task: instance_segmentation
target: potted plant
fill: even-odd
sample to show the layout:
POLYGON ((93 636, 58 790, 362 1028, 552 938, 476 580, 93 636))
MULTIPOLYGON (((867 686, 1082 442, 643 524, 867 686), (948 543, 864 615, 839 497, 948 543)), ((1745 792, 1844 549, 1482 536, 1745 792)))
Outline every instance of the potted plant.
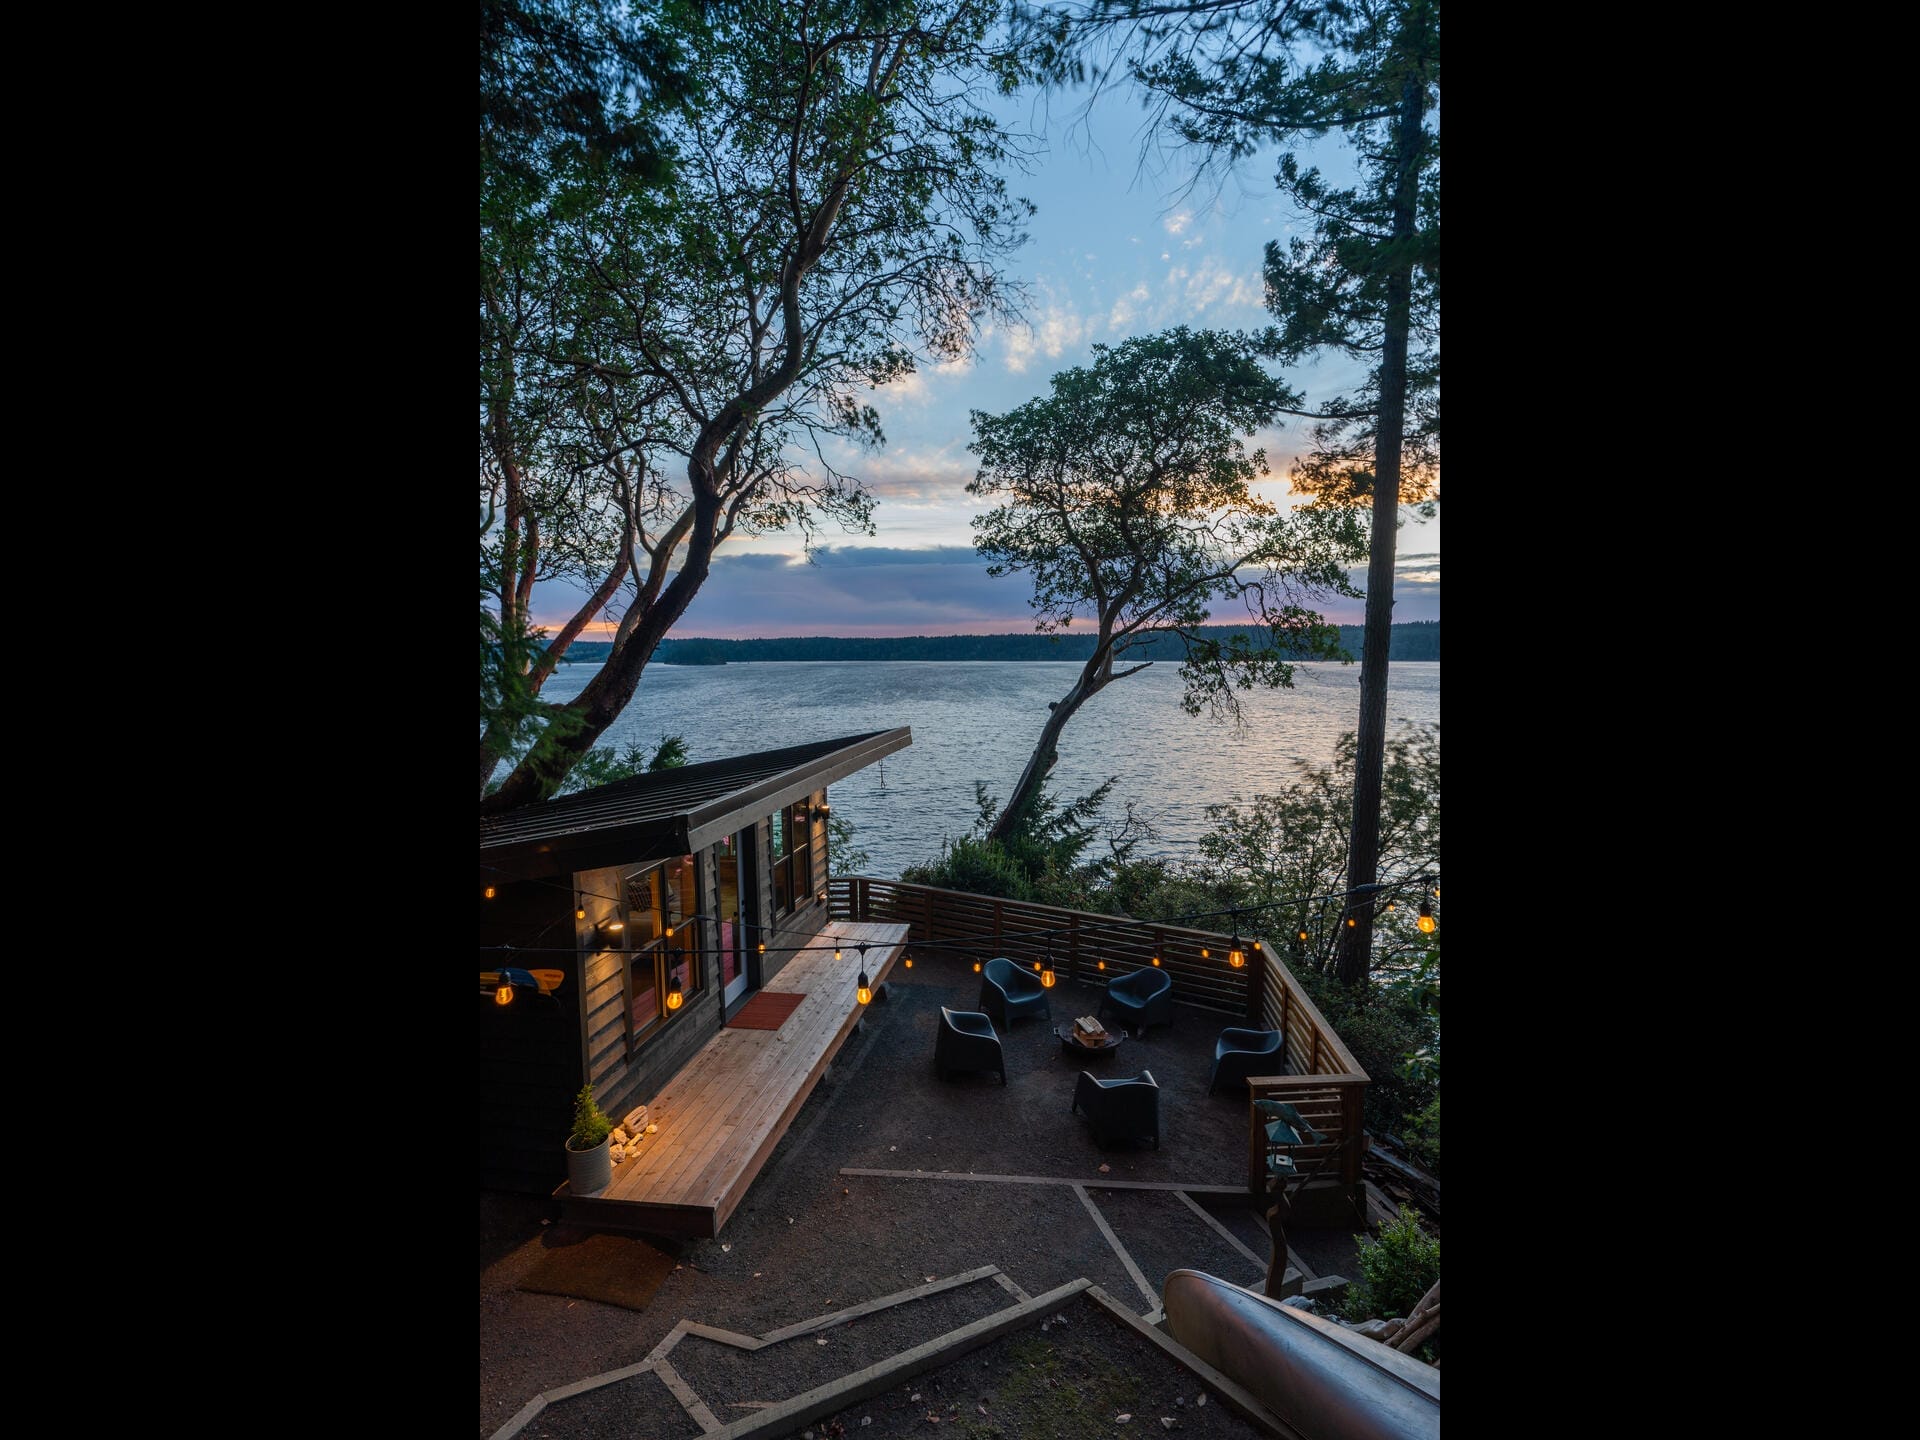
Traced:
POLYGON ((565 1145, 570 1187, 575 1196, 597 1194, 611 1184, 612 1168, 610 1141, 613 1123, 599 1108, 593 1097, 593 1086, 589 1082, 576 1096, 572 1131, 565 1145))

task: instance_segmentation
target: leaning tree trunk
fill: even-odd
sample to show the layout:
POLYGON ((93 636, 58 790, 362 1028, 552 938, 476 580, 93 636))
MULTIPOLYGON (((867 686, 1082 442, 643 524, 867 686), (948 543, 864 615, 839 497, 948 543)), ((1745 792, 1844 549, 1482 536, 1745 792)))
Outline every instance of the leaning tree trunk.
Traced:
POLYGON ((1340 932, 1338 979, 1349 988, 1364 985, 1369 975, 1374 902, 1351 899, 1352 891, 1376 881, 1397 527, 1407 379, 1406 366, 1411 318, 1413 254, 1425 91, 1422 78, 1416 71, 1405 78, 1396 126, 1396 179, 1392 249, 1397 259, 1387 284, 1388 300, 1384 324, 1367 602, 1365 610, 1347 888, 1350 896, 1340 932))
POLYGON ((988 835, 989 840, 1003 843, 1020 828, 1039 793, 1045 778, 1058 759, 1057 741, 1066 724, 1081 707, 1111 679, 1111 651, 1104 635, 1075 684, 1061 700, 1053 703, 1039 739, 1013 791, 1007 800, 988 835))

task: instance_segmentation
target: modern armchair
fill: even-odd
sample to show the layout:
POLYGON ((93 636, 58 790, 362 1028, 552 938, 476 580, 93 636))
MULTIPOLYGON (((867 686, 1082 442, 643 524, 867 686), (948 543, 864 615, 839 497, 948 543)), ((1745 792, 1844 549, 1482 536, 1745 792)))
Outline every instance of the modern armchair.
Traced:
POLYGON ((1102 1018, 1111 1009, 1121 1017, 1122 1023, 1142 1033, 1150 1024, 1172 1024, 1172 978, 1162 969, 1144 968, 1112 981, 1108 986, 1097 1013, 1102 1018))
POLYGON ((935 1069, 938 1078, 945 1079, 949 1072, 977 1070, 998 1072, 1004 1086, 1007 1082, 1003 1054, 999 1039, 988 1016, 982 1013, 958 1011, 942 1006, 935 1050, 935 1069))
POLYGON ((979 1002, 980 1008, 1000 1024, 1009 1025, 1013 1019, 1029 1015, 1050 1018, 1050 1005, 1046 992, 1038 976, 1022 969, 1010 959, 999 957, 987 961, 984 967, 979 1002))
POLYGON ((1091 1123, 1096 1143, 1103 1145, 1115 1140, 1150 1141, 1155 1149, 1159 1149, 1159 1089, 1150 1072, 1143 1071, 1139 1077, 1102 1079, 1082 1070, 1077 1079, 1071 1112, 1084 1112, 1091 1123))
POLYGON ((1223 1030, 1216 1045, 1214 1067, 1209 1086, 1209 1095, 1223 1082, 1244 1084, 1251 1075, 1285 1074, 1284 1032, 1228 1027, 1223 1030))

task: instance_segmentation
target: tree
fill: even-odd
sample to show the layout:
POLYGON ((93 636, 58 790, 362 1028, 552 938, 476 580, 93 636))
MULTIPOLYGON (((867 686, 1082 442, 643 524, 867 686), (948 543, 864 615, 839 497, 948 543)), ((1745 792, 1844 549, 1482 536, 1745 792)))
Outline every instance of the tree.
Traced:
POLYGON ((973 520, 977 547, 994 575, 1030 571, 1038 631, 1054 634, 1084 616, 1095 626, 1095 648, 1068 691, 1053 705, 1027 764, 988 835, 1002 843, 1025 823, 1069 719, 1095 695, 1153 662, 1115 668, 1156 631, 1180 633, 1186 643, 1184 709, 1239 719, 1234 687, 1290 686, 1295 658, 1338 657, 1338 631, 1300 601, 1353 592, 1343 567, 1364 553, 1358 525, 1343 511, 1284 516, 1251 488, 1266 471, 1264 453, 1241 443, 1299 398, 1262 368, 1252 339, 1184 328, 1094 349, 1094 363, 1054 375, 1051 392, 1001 416, 972 412, 980 469, 968 492, 1001 503, 973 520), (1237 630, 1224 638, 1198 632, 1216 604, 1241 604, 1264 644, 1237 630))
MULTIPOLYGON (((1018 78, 1017 58, 994 46, 995 6, 986 0, 813 0, 799 4, 744 0, 707 9, 708 27, 687 36, 687 69, 703 78, 700 104, 646 99, 678 177, 670 192, 583 156, 560 153, 524 212, 538 238, 517 245, 552 277, 530 292, 548 298, 509 349, 520 365, 495 408, 507 414, 523 390, 546 485, 529 484, 528 446, 509 425, 504 444, 485 440, 483 571, 507 605, 531 591, 529 549, 551 555, 556 522, 574 525, 574 544, 596 578, 592 600, 622 610, 605 664, 575 700, 539 709, 523 731, 533 740, 482 810, 505 809, 549 796, 629 702, 655 649, 706 580, 716 548, 735 533, 810 527, 822 516, 870 532, 871 501, 858 480, 833 468, 818 442, 829 433, 877 446, 884 438, 864 391, 911 372, 920 353, 949 358, 969 350, 985 317, 1009 318, 1013 297, 996 271, 1032 207, 1009 197, 997 168, 1018 160, 1014 139, 974 101, 983 77, 1010 91, 1018 78), (520 473, 517 510, 510 501, 509 457, 520 473), (795 457, 809 445, 812 469, 795 457)), ((512 745, 482 732, 481 785, 512 745)), ((496 335, 516 312, 487 300, 483 323, 496 335)), ((483 364, 483 387, 503 366, 483 364)))
MULTIPOLYGON (((1043 8, 1026 17, 1053 47, 1048 64, 1056 80, 1080 76, 1089 44, 1120 35, 1128 72, 1147 96, 1160 129, 1196 150, 1203 164, 1233 164, 1269 142, 1289 147, 1278 164, 1277 183, 1313 220, 1311 236, 1266 247, 1267 300, 1278 321, 1270 353, 1287 362, 1327 349, 1362 359, 1370 369, 1358 392, 1328 407, 1312 453, 1294 471, 1295 486, 1326 506, 1367 507, 1372 525, 1347 888, 1353 891, 1376 881, 1396 531, 1401 503, 1438 501, 1440 0, 1095 0, 1087 6, 1043 8), (1303 168, 1292 148, 1332 132, 1352 144, 1363 178, 1350 189, 1328 185, 1317 168, 1303 168)), ((1376 911, 1363 901, 1351 907, 1356 926, 1343 928, 1340 979, 1357 986, 1367 978, 1376 911)))

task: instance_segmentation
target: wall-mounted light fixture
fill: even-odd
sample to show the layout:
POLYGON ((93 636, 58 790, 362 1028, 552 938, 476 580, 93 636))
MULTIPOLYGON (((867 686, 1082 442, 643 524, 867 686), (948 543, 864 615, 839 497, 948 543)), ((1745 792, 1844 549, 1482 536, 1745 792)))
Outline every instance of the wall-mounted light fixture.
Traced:
POLYGON ((831 805, 824 802, 818 805, 812 806, 810 810, 810 818, 816 822, 830 817, 831 811, 831 805))

